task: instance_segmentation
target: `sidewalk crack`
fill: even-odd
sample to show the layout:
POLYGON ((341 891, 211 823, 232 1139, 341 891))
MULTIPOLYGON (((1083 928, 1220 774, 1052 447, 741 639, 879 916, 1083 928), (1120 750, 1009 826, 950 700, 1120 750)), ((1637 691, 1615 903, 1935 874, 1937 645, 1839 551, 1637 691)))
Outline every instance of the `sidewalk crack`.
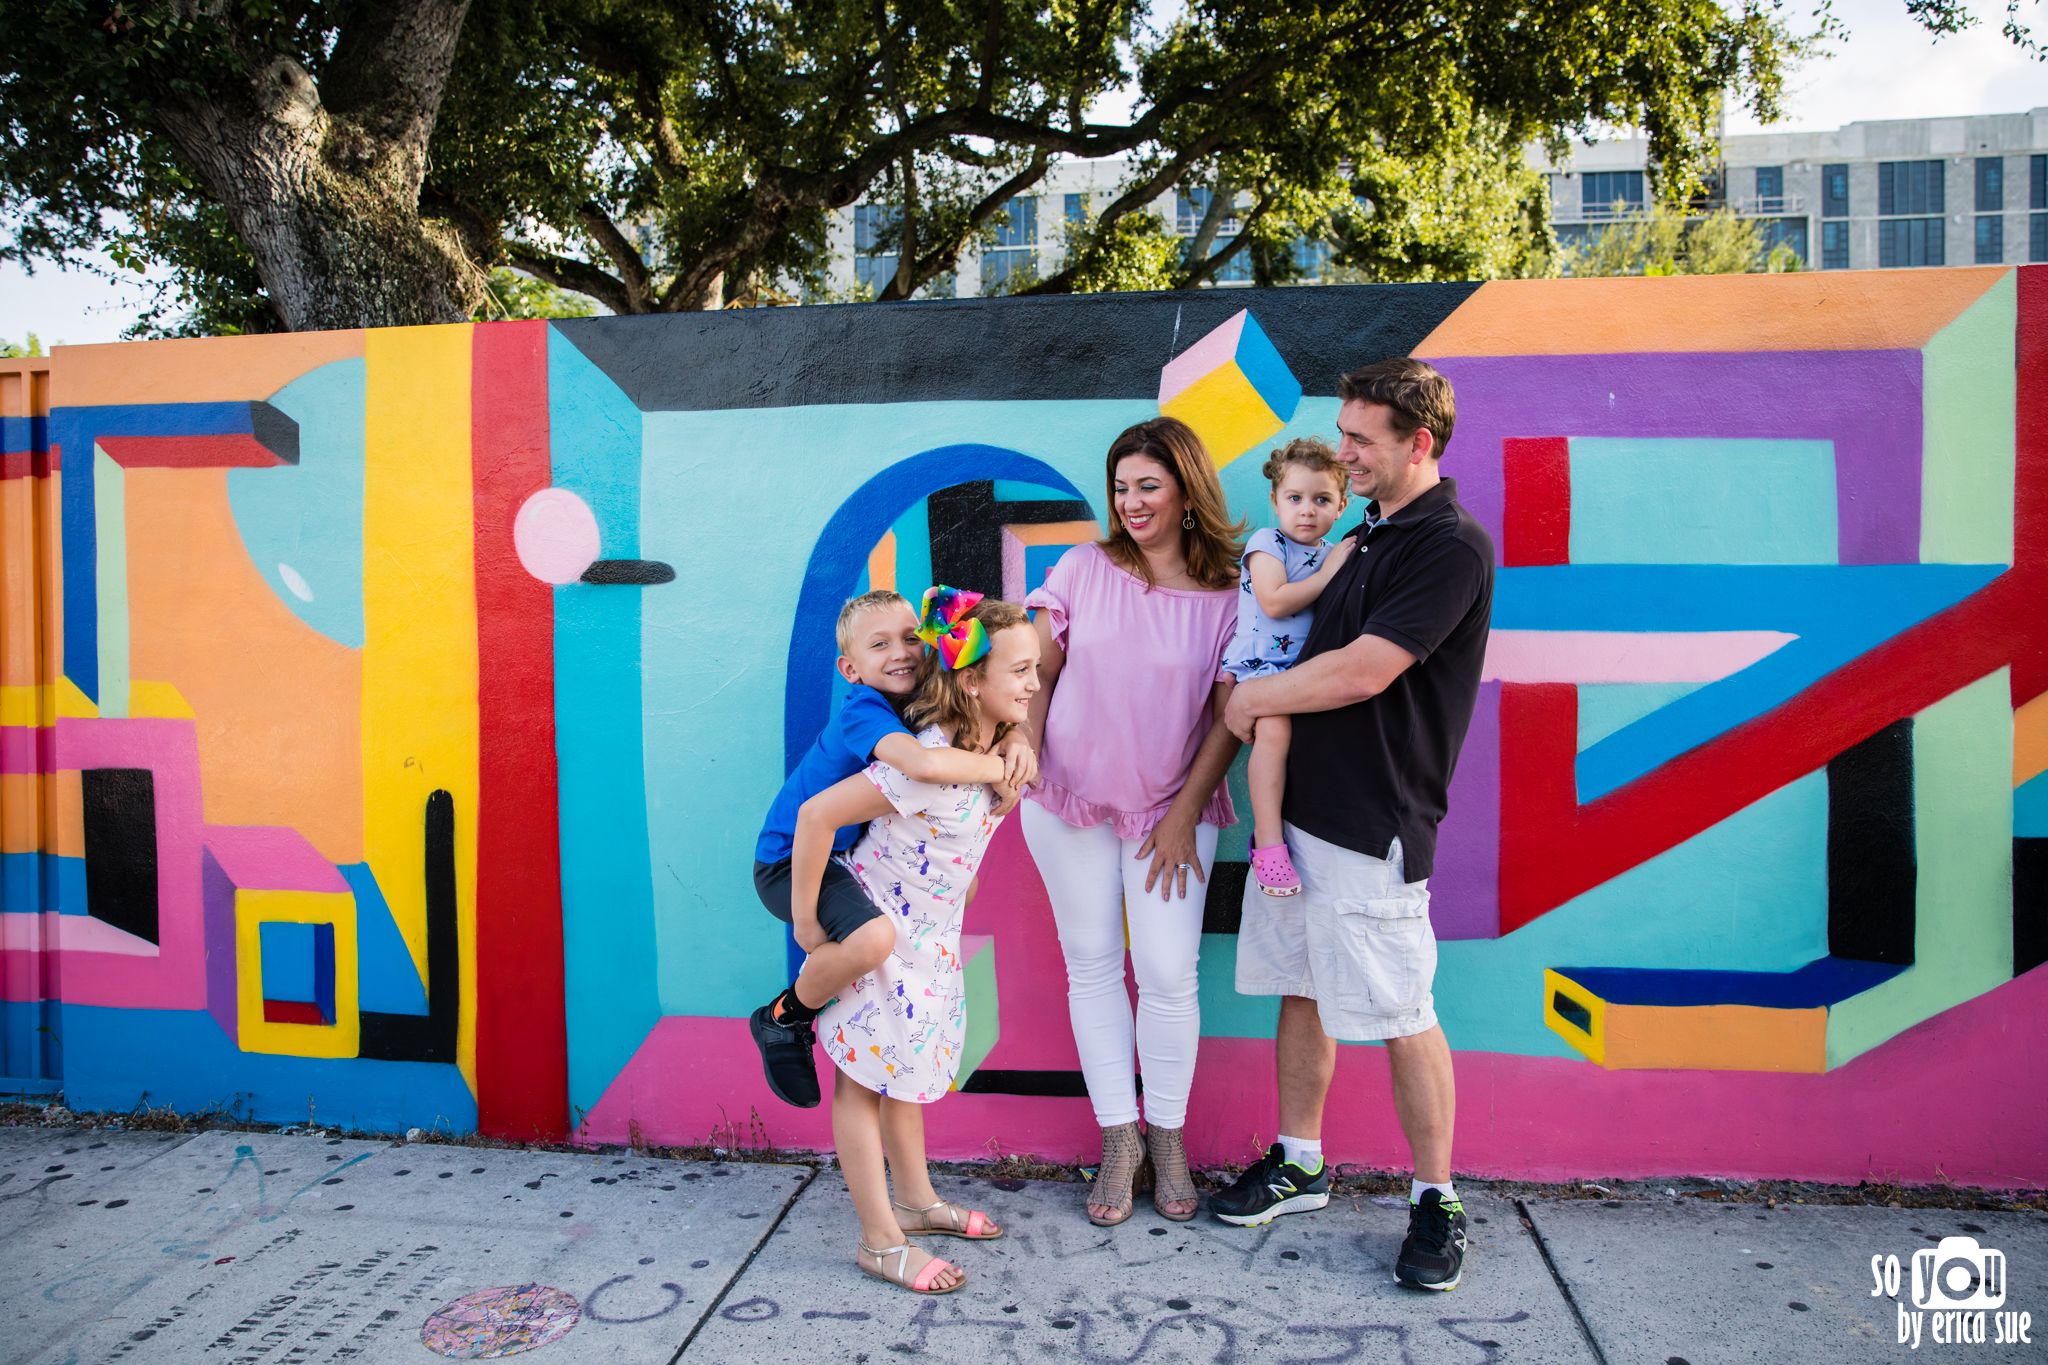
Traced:
POLYGON ((766 1247, 789 1212, 819 1174, 821 1166, 808 1166, 807 1172, 752 1248, 694 1324, 683 1342, 669 1359, 668 1365, 676 1365, 701 1331, 745 1274, 758 1254, 766 1247))
POLYGON ((1534 1240, 1541 1257, 1597 1365, 1608 1365, 1606 1358, 1570 1288, 1560 1271, 1542 1234, 1536 1225, 1523 1200, 1516 1198, 1513 1202, 1524 1225, 1534 1240))

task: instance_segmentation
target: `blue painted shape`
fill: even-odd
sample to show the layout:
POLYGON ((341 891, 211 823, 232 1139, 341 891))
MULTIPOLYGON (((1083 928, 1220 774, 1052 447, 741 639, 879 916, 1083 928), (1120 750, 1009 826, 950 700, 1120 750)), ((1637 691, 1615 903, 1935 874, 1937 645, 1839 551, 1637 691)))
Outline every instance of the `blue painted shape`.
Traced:
POLYGON ((402 1132, 411 1126, 462 1133, 476 1130, 476 1102, 455 1064, 312 1058, 241 1052, 206 1010, 177 1011, 65 1005, 60 1028, 65 1050, 67 1103, 81 1109, 133 1109, 146 1091, 149 1103, 192 1113, 227 1107, 257 1121, 277 1123, 308 1122, 376 1132, 402 1132))
POLYGON ((1805 1009, 1833 1005, 1872 988, 1908 969, 1903 965, 1823 957, 1791 972, 1768 972, 1557 967, 1553 969, 1610 1004, 1656 1006, 1740 1005, 1788 1009, 1805 1009))
POLYGON ((269 402, 300 425, 300 462, 296 465, 228 469, 227 482, 232 512, 251 561, 279 601, 315 630, 343 645, 359 649, 364 643, 362 587, 362 533, 364 496, 366 362, 360 357, 326 363, 284 387, 269 402), (298 597, 280 573, 281 563, 296 571, 312 594, 311 602, 298 597))
POLYGON ((368 863, 339 866, 353 893, 356 907, 359 1010, 374 1012, 423 1016, 429 1014, 425 991, 416 965, 368 863))
POLYGON ((313 925, 312 947, 313 1001, 319 1009, 323 1019, 330 1025, 337 1022, 335 929, 332 923, 313 925))
POLYGON ((50 858, 57 896, 56 907, 61 913, 83 915, 88 913, 85 859, 44 855, 50 858))
POLYGON ((1580 1055, 1543 1024, 1543 969, 1563 962, 1615 967, 1786 973, 1827 955, 1828 892, 1827 887, 1828 784, 1823 769, 1792 782, 1713 826, 1575 898, 1500 939, 1442 941, 1434 988, 1436 1009, 1446 1032, 1459 1050, 1573 1057, 1580 1055))
POLYGON ((1248 312, 1233 356, 1240 370, 1272 411, 1283 423, 1291 421, 1303 393, 1301 385, 1254 316, 1248 312))
POLYGON ((47 448, 48 417, 36 416, 32 417, 0 417, 0 454, 17 454, 41 451, 47 448))
MULTIPOLYGON (((266 921, 258 925, 260 950, 260 985, 263 999, 311 1003, 318 999, 315 938, 315 924, 266 921)), ((331 932, 328 971, 332 975, 331 932)))
POLYGON ((1497 575, 1493 626, 1497 629, 1648 631, 1780 630, 1801 637, 1748 668, 1685 696, 1587 748, 1576 761, 1579 798, 1589 802, 1713 737, 1780 704, 1825 675, 1899 632, 1967 597, 2007 570, 2001 565, 1748 566, 1694 565, 1572 565, 1500 570, 1497 575))
POLYGON ((928 498, 921 497, 893 522, 890 528, 896 535, 897 590, 914 604, 919 603, 924 590, 932 585, 928 498))
POLYGON ((1011 480, 994 480, 993 485, 994 500, 999 502, 1046 501, 1061 501, 1070 499, 1073 495, 1060 489, 1030 482, 1011 480))
POLYGON ((2048 772, 2034 777, 2015 789, 2013 801, 2014 837, 2048 837, 2048 772))
MULTIPOLYGON (((571 1106, 591 1109, 660 1017, 642 727, 641 622, 643 591, 688 591, 574 584, 554 588, 554 652, 565 979, 571 1106)), ((639 557, 642 415, 610 379, 551 327, 549 335, 550 442, 553 484, 579 495, 595 513, 605 558, 639 557)), ((884 528, 876 526, 846 578, 852 582, 884 528)))
POLYGON ((1822 440, 1619 438, 1570 439, 1571 507, 1570 557, 1573 564, 1835 564, 1838 560, 1838 510, 1833 442, 1822 440), (1730 490, 1752 490, 1746 497, 1730 490))
POLYGON ((87 914, 84 863, 82 858, 60 857, 43 851, 0 855, 0 911, 11 913, 39 913, 56 912, 80 915, 87 914))
POLYGON ((1034 545, 1025 547, 1025 578, 1023 589, 1026 596, 1043 584, 1047 575, 1071 546, 1057 545, 1034 545))
POLYGON ((1577 747, 1580 751, 1705 685, 1698 682, 1611 684, 1581 684, 1578 688, 1578 730, 1577 747))
POLYGON ((101 436, 176 436, 250 434, 253 430, 250 402, 54 407, 49 418, 49 441, 58 448, 63 470, 60 514, 64 568, 63 640, 65 672, 87 697, 98 702, 97 544, 92 443, 101 436))
POLYGON ((56 1000, 9 1001, 0 1001, 0 1093, 36 1093, 36 1087, 56 1088, 62 1081, 62 1051, 56 1026, 61 1006, 56 1000))

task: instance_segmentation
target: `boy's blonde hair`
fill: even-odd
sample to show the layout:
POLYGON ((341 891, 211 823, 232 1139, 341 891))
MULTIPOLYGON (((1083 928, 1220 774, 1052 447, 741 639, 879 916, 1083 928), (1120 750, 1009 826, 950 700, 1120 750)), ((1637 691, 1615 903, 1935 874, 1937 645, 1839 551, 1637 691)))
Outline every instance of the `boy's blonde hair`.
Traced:
POLYGON ((1273 449, 1261 470, 1276 493, 1289 465, 1297 465, 1313 471, 1332 475, 1336 481, 1340 503, 1348 503, 1348 470, 1336 457, 1334 450, 1323 441, 1313 438, 1297 438, 1281 448, 1273 449))
POLYGON ((856 618, 864 612, 894 606, 901 606, 915 614, 915 608, 898 592, 888 589, 877 589, 850 599, 843 605, 836 624, 836 639, 840 655, 850 657, 853 644, 853 629, 856 618))

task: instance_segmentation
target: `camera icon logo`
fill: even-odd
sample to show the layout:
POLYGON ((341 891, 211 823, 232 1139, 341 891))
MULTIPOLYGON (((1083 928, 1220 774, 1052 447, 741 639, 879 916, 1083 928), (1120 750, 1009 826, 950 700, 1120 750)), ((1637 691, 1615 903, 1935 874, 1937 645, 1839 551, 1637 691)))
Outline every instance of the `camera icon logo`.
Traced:
POLYGON ((1912 1300, 1917 1309, 1970 1310, 1995 1309, 2003 1305, 2006 1295, 2006 1263, 2002 1251, 1981 1247, 1972 1236, 1943 1237, 1935 1248, 1914 1251, 1912 1275, 1912 1300))

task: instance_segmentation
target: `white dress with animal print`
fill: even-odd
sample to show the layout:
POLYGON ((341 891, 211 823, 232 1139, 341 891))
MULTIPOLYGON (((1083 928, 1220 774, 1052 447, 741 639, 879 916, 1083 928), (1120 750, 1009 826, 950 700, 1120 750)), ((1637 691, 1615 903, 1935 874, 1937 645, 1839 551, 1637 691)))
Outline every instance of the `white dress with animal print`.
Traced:
MULTIPOLYGON (((978 784, 936 785, 914 781, 885 763, 873 762, 865 773, 892 805, 895 813, 873 820, 855 846, 842 856, 873 902, 895 924, 897 947, 887 960, 819 1012, 816 1029, 836 1065, 860 1085, 892 1099, 921 1103, 935 1102, 949 1090, 957 1072, 965 1025, 964 983, 959 952, 965 893, 1000 821, 990 814, 995 799, 989 787, 978 784)), ((934 725, 916 736, 924 748, 946 747, 945 733, 934 725)))

